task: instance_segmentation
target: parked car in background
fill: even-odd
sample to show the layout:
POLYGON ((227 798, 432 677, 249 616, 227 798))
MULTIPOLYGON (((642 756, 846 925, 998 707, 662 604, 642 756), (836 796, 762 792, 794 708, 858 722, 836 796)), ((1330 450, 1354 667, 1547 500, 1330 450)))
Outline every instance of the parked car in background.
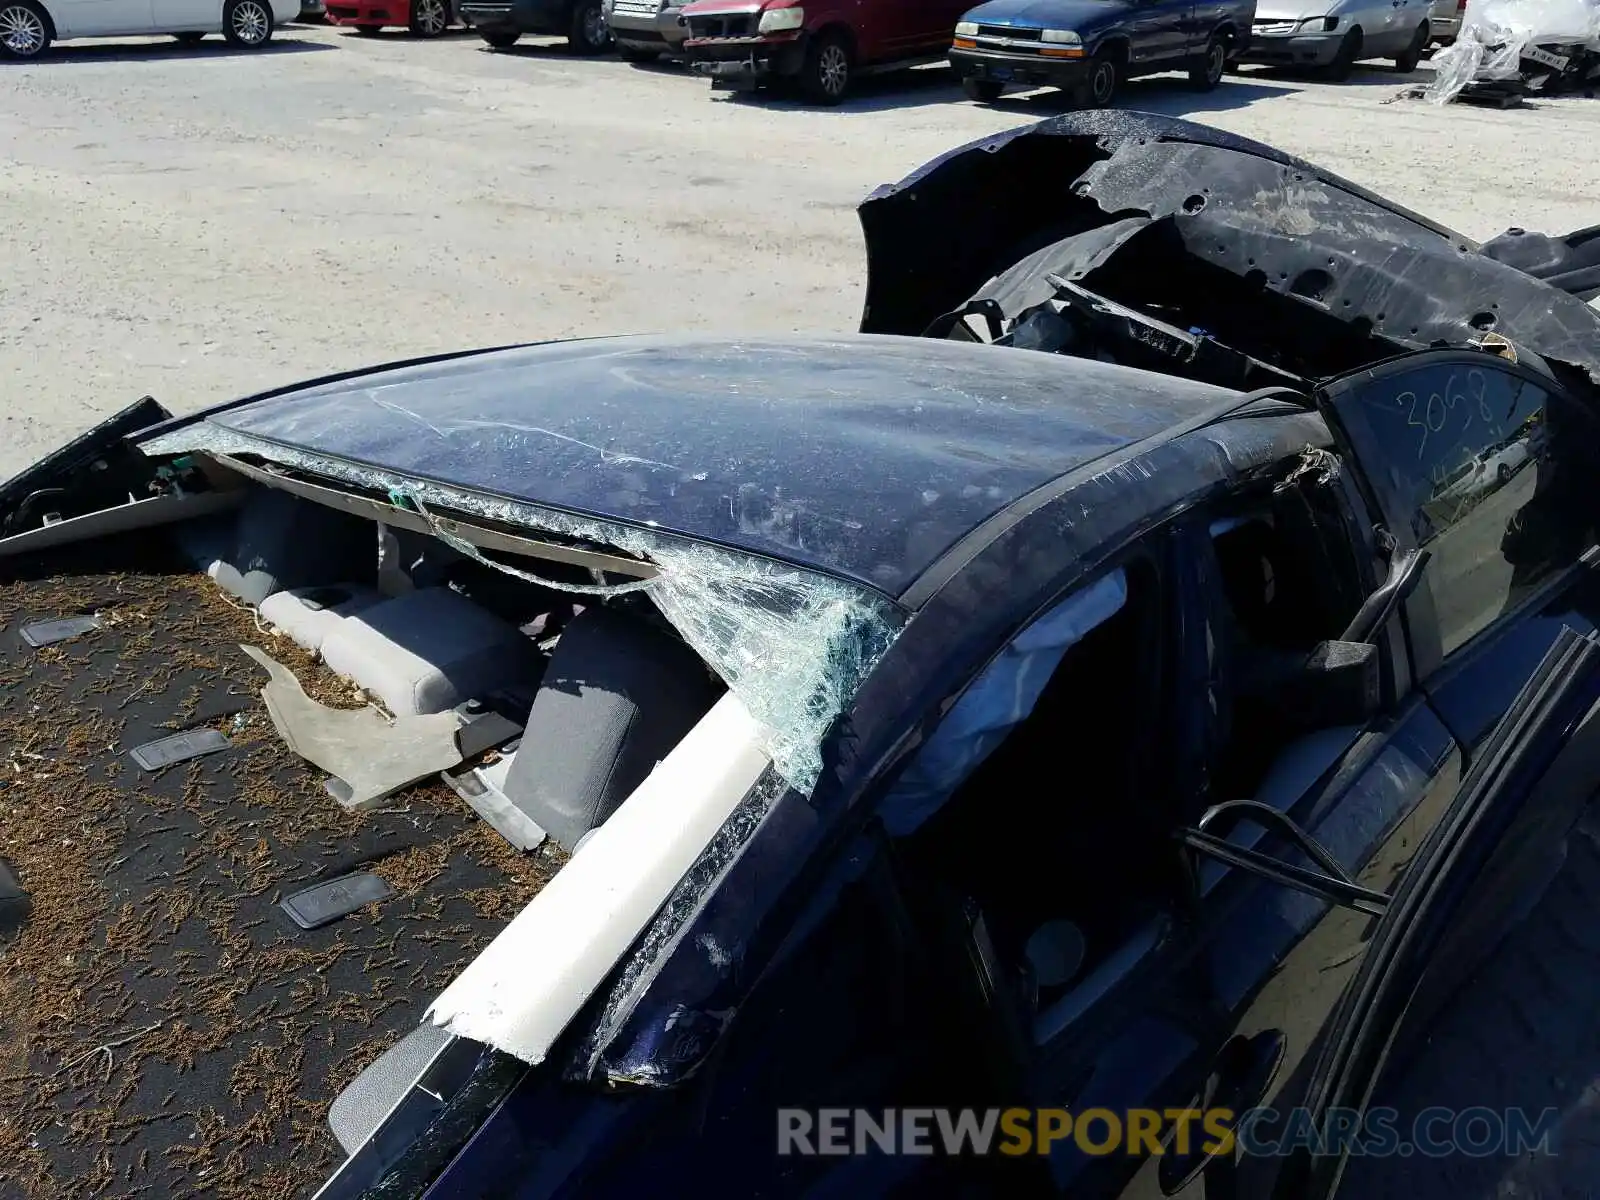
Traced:
POLYGON ((1468 0, 1434 0, 1429 17, 1431 42, 1442 45, 1452 44, 1458 36, 1468 0))
POLYGON ((967 6, 966 0, 928 0, 916 3, 892 0, 819 0, 803 4, 790 0, 700 0, 681 10, 689 34, 682 44, 693 71, 710 77, 713 85, 748 91, 774 81, 792 81, 812 104, 835 104, 844 98, 856 77, 939 60, 948 50, 956 21, 967 6))
POLYGON ((323 22, 326 18, 326 7, 325 0, 301 0, 298 20, 302 22, 323 22))
POLYGON ((571 52, 582 55, 599 55, 611 49, 613 43, 602 6, 604 0, 468 0, 460 6, 464 17, 477 30, 488 45, 496 49, 506 49, 515 44, 523 34, 566 37, 571 52))
POLYGON ((54 41, 87 38, 172 34, 182 42, 198 42, 208 34, 220 33, 232 45, 249 48, 260 47, 269 42, 276 27, 299 17, 300 0, 98 0, 92 4, 67 0, 0 0, 0 58, 31 59, 43 54, 54 41))
POLYGON ((604 16, 622 59, 632 62, 654 61, 664 55, 675 57, 681 56, 683 42, 687 32, 681 18, 683 0, 605 0, 604 16))
POLYGON ((988 104, 996 101, 1007 84, 1060 87, 1091 107, 1109 106, 1122 82, 1134 76, 1186 69, 1193 85, 1207 91, 1218 85, 1229 61, 1235 59, 1248 41, 1256 0, 1090 0, 989 0, 966 13, 956 27, 949 58, 969 97, 988 104))
POLYGON ((1244 60, 1279 66, 1321 70, 1334 79, 1347 79, 1358 61, 1391 58, 1400 72, 1415 71, 1432 37, 1429 0, 1303 0, 1259 0, 1250 45, 1244 60))
POLYGON ((442 35, 456 19, 451 0, 334 0, 325 4, 325 16, 330 24, 353 27, 360 36, 375 36, 386 27, 400 27, 419 37, 436 37, 442 35))

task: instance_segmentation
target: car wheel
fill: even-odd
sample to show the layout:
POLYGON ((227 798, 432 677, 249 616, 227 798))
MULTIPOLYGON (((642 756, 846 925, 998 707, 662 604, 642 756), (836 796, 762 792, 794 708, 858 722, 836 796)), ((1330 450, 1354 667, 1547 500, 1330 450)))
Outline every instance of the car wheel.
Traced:
POLYGON ((661 51, 656 50, 621 47, 618 52, 623 61, 634 64, 647 64, 656 62, 661 56, 661 51))
POLYGON ((1504 485, 1511 479, 1513 472, 1509 464, 1505 463, 1500 463, 1497 467, 1497 479, 1500 485, 1504 485))
POLYGON ((851 83, 852 67, 850 52, 843 38, 835 32, 827 32, 809 41, 798 81, 804 98, 812 104, 837 105, 848 92, 851 83))
POLYGON ((408 30, 413 36, 424 37, 438 37, 447 30, 451 22, 449 0, 411 0, 408 30))
POLYGON ((1363 42, 1362 30, 1353 27, 1344 37, 1334 58, 1325 71, 1327 78, 1334 81, 1344 81, 1350 77, 1361 53, 1363 42))
POLYGON ((30 59, 40 56, 49 46, 53 37, 53 31, 48 17, 44 10, 30 0, 0 0, 0 57, 15 59, 30 59))
POLYGON ((569 47, 573 53, 589 56, 601 54, 610 48, 612 41, 600 0, 579 0, 572 14, 568 38, 569 47))
POLYGON ((1428 24, 1422 24, 1418 28, 1408 48, 1395 59, 1396 70, 1401 73, 1410 73, 1416 70, 1427 49, 1430 35, 1428 24))
POLYGON ((515 45, 520 37, 520 32, 496 31, 494 32, 485 32, 481 34, 484 42, 494 49, 508 49, 515 45))
POLYGON ((1082 89, 1082 103, 1091 108, 1105 108, 1111 106, 1120 85, 1119 61, 1110 53, 1102 49, 1092 58, 1088 80, 1082 89))
POLYGON ((200 43, 203 39, 205 35, 201 32, 193 31, 186 31, 173 34, 175 40, 184 45, 194 45, 200 43))
POLYGON ((1227 43, 1224 39, 1214 36, 1209 40, 1201 57, 1193 62, 1189 69, 1188 76, 1191 87, 1202 92, 1214 91, 1222 79, 1227 62, 1227 43))
POLYGON ((223 10, 223 35, 231 45, 253 48, 262 46, 270 40, 273 32, 273 16, 268 0, 228 0, 223 10))
POLYGON ((962 81, 963 90, 967 97, 975 101, 986 104, 993 104, 1000 98, 1004 89, 1003 83, 996 81, 970 77, 962 81))
POLYGON ((380 36, 383 31, 381 26, 369 24, 361 24, 353 27, 358 36, 373 38, 380 36))

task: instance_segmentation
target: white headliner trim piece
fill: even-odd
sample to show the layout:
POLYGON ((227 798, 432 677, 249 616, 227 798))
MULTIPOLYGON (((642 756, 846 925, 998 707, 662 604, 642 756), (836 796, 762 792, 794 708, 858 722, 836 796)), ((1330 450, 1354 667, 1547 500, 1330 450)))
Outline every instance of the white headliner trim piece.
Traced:
MULTIPOLYGON (((427 1017, 458 1035, 486 1043, 533 1065, 542 1061, 557 1038, 630 947, 771 760, 760 748, 760 726, 732 692, 727 692, 529 904, 432 1004, 427 1017)), ((524 744, 519 753, 558 753, 560 748, 524 744)))
POLYGON ((127 503, 27 530, 0 540, 0 557, 57 547, 113 534, 174 523, 225 511, 241 504, 245 492, 238 489, 164 495, 132 500, 127 503))

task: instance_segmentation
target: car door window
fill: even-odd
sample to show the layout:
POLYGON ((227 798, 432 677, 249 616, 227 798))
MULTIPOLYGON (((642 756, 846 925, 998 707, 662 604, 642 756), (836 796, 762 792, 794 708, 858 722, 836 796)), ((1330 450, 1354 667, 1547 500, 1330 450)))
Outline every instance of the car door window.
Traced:
POLYGON ((1160 855, 1175 855, 1169 842, 1153 832, 1163 792, 1146 748, 1157 733, 1165 617, 1158 572, 1152 563, 1138 556, 1070 594, 1022 630, 966 689, 888 794, 878 811, 919 874, 968 899, 981 915, 984 931, 1025 1009, 1031 1014, 1052 1003, 1108 956, 1154 908, 1160 855))
POLYGON ((1399 537, 1432 553, 1424 581, 1434 608, 1443 655, 1456 651, 1572 563, 1593 543, 1595 502, 1591 497, 1597 429, 1553 381, 1541 381, 1488 355, 1448 354, 1355 379, 1335 398, 1336 412, 1399 537))

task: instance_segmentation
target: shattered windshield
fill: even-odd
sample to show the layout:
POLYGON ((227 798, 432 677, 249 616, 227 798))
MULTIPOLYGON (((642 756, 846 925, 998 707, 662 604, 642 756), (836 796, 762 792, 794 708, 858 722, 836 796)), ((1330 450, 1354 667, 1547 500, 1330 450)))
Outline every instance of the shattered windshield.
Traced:
POLYGON ((154 455, 205 452, 222 455, 253 455, 364 489, 376 490, 428 517, 432 509, 447 509, 622 550, 650 560, 660 571, 652 579, 589 585, 556 582, 485 557, 474 546, 429 520, 437 537, 491 567, 561 589, 597 596, 644 590, 681 636, 728 685, 764 730, 763 747, 786 782, 808 795, 821 770, 821 743, 827 731, 904 625, 904 611, 872 590, 783 563, 621 523, 590 519, 533 504, 499 499, 275 445, 203 422, 143 443, 144 452, 154 455))

